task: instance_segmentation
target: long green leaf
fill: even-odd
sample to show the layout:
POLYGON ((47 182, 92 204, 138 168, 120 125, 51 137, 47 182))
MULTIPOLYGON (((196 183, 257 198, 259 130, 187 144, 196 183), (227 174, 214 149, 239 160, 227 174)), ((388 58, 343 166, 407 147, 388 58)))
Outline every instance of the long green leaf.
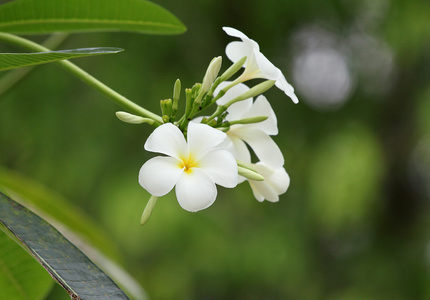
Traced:
POLYGON ((111 237, 102 229, 98 223, 93 221, 87 214, 61 195, 50 189, 44 185, 15 171, 0 166, 0 193, 2 189, 16 201, 25 206, 30 208, 50 223, 62 229, 62 234, 75 243, 80 245, 81 249, 96 263, 105 271, 129 294, 136 300, 142 300, 146 299, 145 292, 136 280, 116 263, 120 255, 112 245, 111 237))
POLYGON ((18 299, 33 300, 40 300, 44 299, 54 283, 54 282, 45 270, 25 251, 14 241, 1 231, 0 232, 0 299, 6 299, 13 300, 18 299))
POLYGON ((36 34, 57 32, 61 31, 72 32, 95 31, 128 31, 153 34, 176 34, 183 33, 187 28, 173 15, 162 7, 144 0, 61 0, 16 0, 0 6, 0 31, 19 34, 36 34))
POLYGON ((94 300, 109 299, 129 299, 125 293, 102 271, 95 265, 75 246, 67 240, 64 236, 48 223, 21 205, 0 193, 0 210, 1 212, 0 221, 28 250, 33 256, 67 292, 71 295, 72 299, 94 300))
POLYGON ((123 49, 119 48, 101 47, 96 48, 85 48, 69 50, 53 51, 47 52, 25 53, 0 53, 0 71, 12 69, 22 67, 47 63, 62 60, 76 58, 81 57, 98 55, 105 54, 110 54, 117 53, 123 51, 123 49))

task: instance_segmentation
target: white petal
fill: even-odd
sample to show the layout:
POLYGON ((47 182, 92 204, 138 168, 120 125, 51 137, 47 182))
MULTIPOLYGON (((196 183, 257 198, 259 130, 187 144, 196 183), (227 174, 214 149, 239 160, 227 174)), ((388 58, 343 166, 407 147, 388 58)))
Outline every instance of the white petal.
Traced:
POLYGON ((228 147, 225 148, 230 151, 236 159, 237 160, 245 162, 251 162, 251 155, 245 143, 240 137, 236 136, 234 132, 234 128, 232 126, 232 129, 227 132, 228 140, 232 141, 231 142, 228 147))
POLYGON ((253 98, 249 98, 242 101, 237 102, 229 106, 227 110, 228 114, 226 118, 228 121, 232 121, 242 119, 244 118, 244 113, 248 111, 252 106, 253 102, 253 98))
POLYGON ((233 37, 237 37, 241 39, 250 39, 247 36, 238 30, 231 27, 222 27, 222 28, 228 35, 233 37))
MULTIPOLYGON (((225 51, 228 58, 234 63, 246 56, 248 57, 250 54, 252 50, 244 42, 234 41, 235 42, 230 42, 226 47, 225 51)), ((246 62, 245 62, 243 66, 246 66, 246 62)))
POLYGON ((276 67, 260 52, 254 51, 255 59, 264 77, 264 78, 272 80, 277 80, 282 74, 280 70, 276 67))
POLYGON ((249 181, 251 188, 256 199, 261 202, 265 199, 271 202, 275 202, 279 201, 279 197, 277 193, 272 189, 270 187, 265 181, 249 181))
POLYGON ((253 40, 249 38, 243 33, 236 29, 229 27, 223 27, 223 29, 227 34, 231 36, 240 38, 243 42, 247 44, 252 48, 259 50, 259 45, 253 40))
POLYGON ((262 201, 263 199, 267 199, 268 201, 275 202, 279 200, 279 195, 280 195, 286 192, 290 184, 290 180, 289 176, 283 167, 272 168, 260 162, 253 166, 265 179, 261 182, 253 181, 249 181, 255 197, 258 201, 262 201))
POLYGON ((170 157, 162 157, 158 156, 160 157, 155 157, 147 161, 141 168, 139 174, 139 181, 140 185, 144 188, 151 194, 158 197, 167 194, 174 186, 178 180, 183 171, 180 167, 180 162, 178 159, 170 157))
POLYGON ((216 199, 217 191, 215 184, 207 174, 201 170, 194 168, 190 173, 184 172, 177 182, 176 187, 176 193, 177 199, 181 207, 186 210, 191 212, 195 212, 206 208, 213 204, 216 199))
POLYGON ((269 135, 274 135, 278 134, 277 119, 275 114, 269 102, 264 95, 260 95, 253 104, 251 108, 243 114, 242 118, 246 118, 260 116, 266 116, 269 118, 263 122, 251 124, 245 126, 252 126, 258 128, 262 131, 269 135))
POLYGON ((281 74, 281 78, 280 76, 275 83, 276 86, 281 90, 285 92, 285 94, 291 98, 293 102, 297 104, 299 101, 297 97, 294 93, 294 89, 287 81, 284 76, 284 75, 281 74))
POLYGON ((188 143, 188 147, 190 155, 193 155, 196 159, 207 151, 217 146, 223 142, 227 137, 225 133, 210 126, 206 124, 197 123, 193 122, 189 122, 187 135, 188 143))
POLYGON ((260 160, 269 165, 274 167, 278 166, 282 166, 284 163, 284 159, 281 151, 275 142, 271 139, 269 135, 260 130, 256 129, 247 128, 246 126, 243 126, 234 132, 238 135, 237 136, 244 140, 252 149, 260 160))
POLYGON ((199 168, 209 175, 213 182, 219 185, 229 188, 235 187, 238 183, 238 170, 237 163, 232 153, 224 149, 215 149, 207 152, 204 156, 200 157, 199 164, 199 168))
POLYGON ((145 150, 165 154, 174 157, 178 158, 183 157, 187 155, 187 144, 183 135, 179 128, 171 123, 166 123, 156 128, 151 134, 148 138, 144 146, 145 150))
MULTIPOLYGON (((242 83, 241 83, 234 86, 227 91, 221 98, 217 100, 217 104, 219 105, 223 105, 244 93, 248 91, 249 87, 242 83)), ((220 84, 216 89, 214 93, 215 97, 219 92, 221 90, 231 83, 232 82, 226 81, 220 84)), ((247 100, 241 101, 232 105, 232 106, 243 102, 248 102, 247 106, 245 107, 250 108, 252 104, 252 100, 250 103, 248 99, 247 100)), ((229 107, 229 111, 230 117, 232 113, 229 107)), ((253 98, 248 98, 251 99, 253 98)), ((241 113, 239 116, 240 117, 241 113)))

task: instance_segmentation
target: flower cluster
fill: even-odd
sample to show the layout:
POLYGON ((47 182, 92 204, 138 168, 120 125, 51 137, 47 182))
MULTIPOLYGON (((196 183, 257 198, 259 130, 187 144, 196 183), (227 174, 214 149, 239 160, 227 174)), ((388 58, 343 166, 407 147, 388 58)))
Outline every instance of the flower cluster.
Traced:
POLYGON ((273 202, 279 201, 279 195, 285 193, 290 183, 289 177, 284 168, 284 159, 281 151, 271 136, 278 134, 276 115, 263 93, 275 85, 295 102, 299 102, 293 88, 287 81, 281 71, 270 62, 261 52, 257 43, 238 30, 228 27, 223 27, 227 34, 241 40, 229 43, 226 48, 226 55, 234 63, 220 76, 222 57, 216 57, 210 63, 201 83, 197 83, 191 89, 185 89, 186 100, 184 116, 176 118, 181 87, 179 79, 174 86, 173 99, 161 100, 162 121, 129 114, 124 112, 117 112, 118 118, 125 122, 135 124, 148 123, 156 127, 144 145, 145 150, 162 154, 147 161, 141 168, 139 174, 139 184, 152 195, 142 216, 141 223, 144 224, 148 219, 157 198, 165 195, 175 188, 177 200, 183 209, 193 212, 207 208, 214 203, 217 195, 216 184, 230 189, 244 181, 248 181, 255 197, 259 201, 267 200, 273 202), (252 79, 262 79, 262 82, 251 87, 243 84, 252 79), (216 105, 216 110, 210 115, 202 113, 212 104, 216 105), (252 162, 250 148, 258 159, 257 163, 252 162), (243 68, 245 69, 234 81, 229 80, 243 68))

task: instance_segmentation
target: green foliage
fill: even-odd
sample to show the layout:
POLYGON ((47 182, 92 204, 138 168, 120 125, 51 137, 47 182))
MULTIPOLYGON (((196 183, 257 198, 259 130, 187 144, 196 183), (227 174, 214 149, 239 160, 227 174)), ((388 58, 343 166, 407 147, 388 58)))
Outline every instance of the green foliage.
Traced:
POLYGON ((47 187, 16 172, 0 167, 0 186, 14 196, 19 202, 27 207, 30 207, 41 215, 52 224, 55 224, 61 228, 65 229, 63 233, 69 239, 76 243, 82 245, 92 260, 105 270, 111 270, 109 275, 117 281, 119 285, 132 294, 134 299, 144 299, 144 292, 131 276, 117 265, 116 261, 118 261, 120 256, 116 247, 112 245, 110 236, 92 219, 87 214, 72 203, 57 193, 51 190, 47 187))
POLYGON ((123 51, 123 49, 117 48, 86 48, 69 50, 53 51, 48 52, 28 53, 0 53, 0 71, 3 71, 16 68, 47 63, 62 60, 75 58, 89 56, 105 54, 110 54, 117 53, 123 51))
POLYGON ((44 299, 54 283, 54 282, 47 272, 23 249, 13 240, 0 230, 0 299, 17 300, 33 300, 44 299))
POLYGON ((377 201, 379 183, 384 173, 382 159, 381 149, 372 133, 360 126, 350 125, 329 137, 316 149, 313 167, 310 173, 310 208, 313 214, 313 219, 319 224, 320 228, 328 233, 335 234, 347 229, 362 229, 367 227, 376 214, 379 205, 377 201))
POLYGON ((167 11, 159 6, 150 2, 141 0, 93 0, 89 1, 85 0, 69 0, 65 1, 49 0, 15 0, 0 6, 0 31, 18 34, 37 34, 57 32, 61 31, 72 32, 101 31, 130 31, 142 33, 157 34, 178 34, 185 32, 185 27, 177 18, 167 11))
POLYGON ((106 274, 95 265, 77 248, 67 240, 64 236, 48 223, 27 209, 0 193, 0 208, 2 212, 1 222, 6 228, 6 232, 9 230, 44 268, 48 271, 53 278, 64 287, 73 298, 91 299, 101 297, 109 297, 109 299, 129 299, 106 274))

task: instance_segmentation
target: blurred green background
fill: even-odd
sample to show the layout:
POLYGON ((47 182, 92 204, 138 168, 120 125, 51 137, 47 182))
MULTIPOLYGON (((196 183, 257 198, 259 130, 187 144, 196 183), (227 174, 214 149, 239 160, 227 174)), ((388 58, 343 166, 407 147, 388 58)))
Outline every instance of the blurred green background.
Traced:
MULTIPOLYGON (((210 60, 219 54, 224 56, 223 70, 230 66, 223 49, 232 39, 222 31, 221 26, 234 26, 259 43, 263 53, 283 71, 301 101, 296 106, 280 90, 272 89, 266 94, 278 117, 279 135, 274 138, 285 155, 285 167, 291 178, 291 186, 277 204, 256 202, 247 182, 234 189, 220 189, 217 201, 209 209, 191 214, 180 208, 173 194, 159 199, 150 221, 143 228, 138 223, 149 195, 138 185, 137 176, 141 165, 153 155, 143 150, 143 144, 153 128, 122 123, 113 115, 119 108, 109 100, 53 64, 40 66, 14 88, 0 97, 0 164, 36 179, 65 196, 88 213, 110 235, 112 247, 121 253, 123 266, 140 281, 151 299, 332 299, 336 300, 411 299, 430 299, 430 1, 382 0, 221 1, 161 0, 156 2, 178 16, 189 29, 185 34, 177 36, 152 36, 127 33, 93 33, 72 35, 61 45, 61 49, 103 46, 126 48, 121 54, 79 59, 74 62, 105 83, 146 108, 159 113, 159 100, 171 97, 175 80, 180 77, 183 87, 190 87, 202 78, 210 60)), ((51 298, 67 297, 58 287, 51 298)), ((17 50, 0 44, 1 52, 17 50)))

